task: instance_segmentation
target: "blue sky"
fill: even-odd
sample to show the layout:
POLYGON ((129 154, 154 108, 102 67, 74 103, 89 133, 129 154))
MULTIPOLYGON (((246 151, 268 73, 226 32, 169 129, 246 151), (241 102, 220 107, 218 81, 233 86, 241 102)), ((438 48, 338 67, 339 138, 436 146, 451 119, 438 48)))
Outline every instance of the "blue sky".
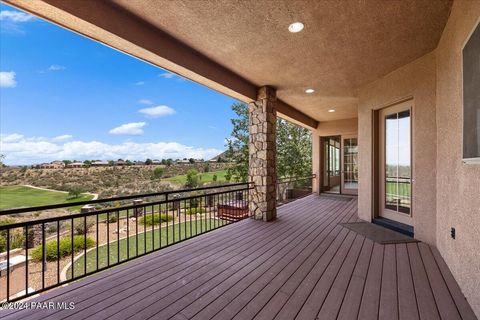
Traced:
POLYGON ((5 164, 28 164, 63 159, 106 159, 127 158, 132 160, 149 158, 181 158, 185 157, 210 158, 225 149, 225 138, 229 136, 231 129, 230 120, 234 115, 230 107, 236 100, 199 85, 86 38, 2 4, 0 16, 0 129, 1 137, 0 152, 6 156, 5 164))

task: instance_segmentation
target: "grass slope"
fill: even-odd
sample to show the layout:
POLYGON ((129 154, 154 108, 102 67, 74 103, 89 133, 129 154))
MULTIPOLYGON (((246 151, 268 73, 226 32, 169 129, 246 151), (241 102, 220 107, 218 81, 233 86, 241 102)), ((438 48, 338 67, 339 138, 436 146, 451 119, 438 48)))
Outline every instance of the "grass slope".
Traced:
MULTIPOLYGON (((138 256, 146 252, 152 251, 152 247, 156 249, 163 247, 207 231, 212 230, 227 224, 227 221, 212 219, 205 219, 172 225, 160 229, 150 230, 146 232, 146 242, 144 233, 138 234, 138 256)), ((120 261, 127 259, 127 238, 117 241, 111 242, 109 246, 109 255, 107 245, 99 247, 98 260, 99 268, 108 266, 108 255, 110 264, 118 263, 118 251, 120 254, 120 261)), ((97 249, 87 252, 87 273, 96 270, 97 249)), ((128 257, 132 258, 137 255, 137 236, 133 235, 128 238, 128 257)), ((74 273, 76 277, 84 274, 84 255, 74 262, 74 273)), ((67 278, 71 278, 71 267, 67 272, 67 278)))

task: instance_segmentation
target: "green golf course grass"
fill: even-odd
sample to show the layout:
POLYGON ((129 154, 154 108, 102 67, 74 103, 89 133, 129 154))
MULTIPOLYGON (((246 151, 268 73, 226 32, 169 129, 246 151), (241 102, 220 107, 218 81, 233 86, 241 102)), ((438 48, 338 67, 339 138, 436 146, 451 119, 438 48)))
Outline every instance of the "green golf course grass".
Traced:
MULTIPOLYGON (((69 203, 74 203, 74 202, 91 200, 94 196, 83 194, 76 198, 72 198, 68 193, 57 192, 53 191, 41 190, 24 186, 0 186, 0 209, 4 209, 28 207, 47 205, 69 203)), ((70 209, 78 210, 79 207, 71 207, 70 209)))
MULTIPOLYGON (((110 242, 109 249, 110 265, 114 264, 118 262, 118 251, 120 255, 120 261, 137 256, 137 237, 138 239, 138 255, 152 251, 152 248, 157 249, 191 237, 222 226, 228 223, 226 220, 206 219, 172 225, 153 230, 147 230, 145 239, 145 233, 139 233, 128 238, 128 257, 127 254, 127 237, 118 241, 110 242)), ((98 252, 98 267, 101 268, 108 266, 108 248, 106 244, 99 247, 98 252)), ((97 249, 87 252, 87 272, 91 272, 96 270, 97 249)), ((84 261, 85 257, 84 255, 75 261, 74 266, 74 272, 75 278, 84 274, 84 261)), ((67 271, 67 278, 71 279, 71 266, 67 271)))
MULTIPOLYGON (((212 182, 213 182, 213 176, 216 175, 217 177, 217 182, 226 182, 225 176, 227 172, 226 170, 219 170, 221 171, 216 171, 201 173, 197 174, 199 175, 199 182, 205 183, 212 182)), ((187 175, 183 175, 179 175, 164 179, 166 181, 168 181, 176 184, 183 185, 186 183, 187 179, 187 175)))

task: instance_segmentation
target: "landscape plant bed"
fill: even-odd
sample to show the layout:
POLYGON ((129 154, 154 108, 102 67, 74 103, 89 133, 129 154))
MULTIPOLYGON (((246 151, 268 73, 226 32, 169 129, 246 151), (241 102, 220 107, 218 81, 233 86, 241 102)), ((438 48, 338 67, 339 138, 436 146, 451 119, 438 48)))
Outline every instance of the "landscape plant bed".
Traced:
MULTIPOLYGON (((138 256, 153 249, 158 249, 193 236, 218 228, 228 223, 227 221, 216 219, 199 219, 196 220, 179 223, 154 229, 153 231, 148 229, 145 233, 143 231, 137 235, 133 235, 129 237, 128 242, 129 247, 127 256, 127 238, 120 239, 118 246, 118 241, 111 241, 109 245, 109 258, 110 264, 114 264, 118 262, 118 253, 120 253, 120 261, 137 256, 137 238, 138 240, 138 256)), ((105 244, 98 248, 98 267, 102 268, 107 266, 108 258, 108 246, 105 244)), ((87 272, 92 272, 96 270, 97 249, 94 249, 87 252, 87 272)), ((84 254, 74 261, 74 273, 75 277, 80 276, 84 274, 84 254)), ((71 278, 71 266, 66 273, 67 278, 71 278)))

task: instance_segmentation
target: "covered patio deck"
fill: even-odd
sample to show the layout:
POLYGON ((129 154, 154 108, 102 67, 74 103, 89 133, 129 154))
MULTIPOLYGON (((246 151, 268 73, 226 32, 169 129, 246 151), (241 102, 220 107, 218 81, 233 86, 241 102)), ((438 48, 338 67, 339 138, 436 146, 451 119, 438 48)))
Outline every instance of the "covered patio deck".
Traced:
POLYGON ((381 245, 343 227, 339 223, 357 220, 357 198, 338 198, 312 195, 280 207, 275 222, 262 222, 248 219, 197 237, 122 265, 37 297, 32 301, 75 302, 74 310, 0 310, 1 319, 107 319, 315 319, 477 319, 437 250, 423 243, 381 245))

